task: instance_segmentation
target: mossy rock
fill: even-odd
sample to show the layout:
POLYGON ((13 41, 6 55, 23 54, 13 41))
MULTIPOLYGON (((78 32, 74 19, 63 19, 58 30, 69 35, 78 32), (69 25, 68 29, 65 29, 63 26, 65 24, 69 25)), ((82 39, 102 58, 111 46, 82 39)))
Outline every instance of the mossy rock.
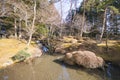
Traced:
POLYGON ((12 57, 10 58, 15 62, 20 62, 25 60, 26 58, 30 57, 30 54, 23 50, 20 51, 15 55, 12 57))

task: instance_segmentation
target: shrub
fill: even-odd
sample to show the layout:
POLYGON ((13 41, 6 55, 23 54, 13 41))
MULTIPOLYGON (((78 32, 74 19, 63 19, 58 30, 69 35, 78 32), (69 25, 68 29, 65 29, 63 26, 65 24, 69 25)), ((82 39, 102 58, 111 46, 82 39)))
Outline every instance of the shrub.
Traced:
POLYGON ((37 25, 37 32, 44 36, 47 36, 49 31, 45 25, 46 24, 41 24, 37 25))
POLYGON ((12 57, 10 58, 15 62, 19 62, 23 61, 28 57, 30 57, 30 54, 23 50, 19 51, 18 53, 12 57))

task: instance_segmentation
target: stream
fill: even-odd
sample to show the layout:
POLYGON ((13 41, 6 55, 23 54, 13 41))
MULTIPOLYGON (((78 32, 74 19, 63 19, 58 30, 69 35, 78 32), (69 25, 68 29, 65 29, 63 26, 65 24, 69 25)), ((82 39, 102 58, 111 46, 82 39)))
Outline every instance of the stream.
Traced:
POLYGON ((41 58, 36 58, 35 60, 30 63, 22 62, 14 64, 4 69, 0 70, 0 80, 120 80, 120 68, 114 67, 109 63, 108 67, 105 72, 99 69, 95 69, 91 70, 92 69, 86 69, 82 67, 78 66, 73 66, 67 65, 57 60, 57 58, 60 56, 53 56, 45 54, 40 57, 41 58))

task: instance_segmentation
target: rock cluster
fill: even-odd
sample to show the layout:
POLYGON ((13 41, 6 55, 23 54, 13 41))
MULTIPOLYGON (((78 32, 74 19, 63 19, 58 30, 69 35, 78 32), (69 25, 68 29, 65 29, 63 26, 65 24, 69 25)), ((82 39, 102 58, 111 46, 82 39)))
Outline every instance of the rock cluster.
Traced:
POLYGON ((95 53, 94 53, 90 51, 73 51, 75 52, 67 53, 66 53, 63 59, 65 63, 72 65, 77 64, 87 68, 94 68, 103 67, 104 63, 104 60, 100 57, 96 56, 95 53))

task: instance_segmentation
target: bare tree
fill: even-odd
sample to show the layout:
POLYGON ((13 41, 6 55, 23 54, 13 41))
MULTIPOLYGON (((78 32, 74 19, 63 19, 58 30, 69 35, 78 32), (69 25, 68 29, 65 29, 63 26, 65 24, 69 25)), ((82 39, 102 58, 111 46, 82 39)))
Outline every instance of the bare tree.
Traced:
POLYGON ((104 12, 103 22, 102 31, 100 37, 100 41, 101 43, 102 39, 105 29, 106 23, 106 18, 107 6, 104 12))
POLYGON ((83 7, 83 12, 82 25, 80 35, 80 37, 82 40, 83 30, 85 23, 85 0, 83 0, 83 5, 84 9, 83 7))
MULTIPOLYGON (((11 14, 15 15, 12 17, 17 19, 13 22, 17 25, 18 23, 19 25, 18 24, 18 28, 17 26, 14 27, 17 27, 18 29, 19 26, 19 38, 23 35, 21 33, 23 32, 20 32, 22 28, 21 21, 25 23, 25 27, 24 30, 25 30, 27 34, 27 38, 26 35, 22 37, 26 37, 26 40, 29 36, 29 39, 27 45, 29 45, 31 41, 32 37, 32 36, 34 33, 36 29, 35 26, 35 24, 38 25, 42 23, 44 24, 48 23, 46 24, 57 25, 61 23, 56 21, 60 21, 62 19, 59 19, 60 17, 52 4, 49 4, 47 0, 42 0, 28 1, 31 3, 29 4, 25 2, 27 0, 20 0, 22 1, 14 0, 9 0, 6 2, 10 4, 10 5, 15 7, 16 11, 13 11, 14 13, 9 14, 11 17, 11 14), (36 10, 36 7, 40 7, 38 8, 36 10), (36 16, 37 14, 37 18, 36 16), (39 11, 36 11, 37 10, 39 11), (16 16, 18 17, 15 17, 16 16)), ((51 30, 54 30, 54 27, 52 27, 51 30)), ((12 8, 13 10, 15 9, 13 8, 12 8)), ((12 12, 12 10, 10 11, 12 12)), ((15 29, 16 31, 16 28, 15 29)), ((52 32, 53 34, 53 31, 52 32)))
POLYGON ((60 30, 60 37, 62 37, 62 31, 63 33, 62 28, 62 24, 63 18, 62 20, 63 16, 63 12, 62 9, 63 11, 62 6, 63 8, 62 4, 62 0, 60 0, 60 4, 61 12, 61 17, 60 30))
MULTIPOLYGON (((70 0, 70 20, 71 18, 70 23, 71 24, 72 24, 72 21, 71 21, 73 16, 71 15, 73 14, 72 11, 72 4, 73 6, 72 0, 70 0)), ((70 27, 70 32, 71 30, 70 35, 72 35, 73 31, 72 27, 74 26, 71 25, 70 27)))
POLYGON ((21 23, 22 19, 20 17, 19 22, 19 39, 21 39, 22 35, 21 31, 22 29, 22 24, 21 23))
MULTIPOLYGON (((80 36, 80 32, 82 28, 82 15, 78 14, 77 14, 73 17, 72 24, 72 28, 77 30, 77 35, 75 36, 79 37, 80 36)), ((74 33, 76 33, 75 31, 74 33)))
MULTIPOLYGON (((14 21, 14 32, 16 33, 14 33, 16 40, 17 38, 17 20, 15 16, 14 21)), ((16 15, 16 7, 14 5, 14 12, 16 15)))
POLYGON ((33 13, 34 16, 33 17, 32 24, 29 37, 28 44, 27 44, 29 47, 32 37, 32 36, 34 32, 35 26, 36 14, 36 0, 34 0, 34 11, 33 9, 34 15, 33 13))

